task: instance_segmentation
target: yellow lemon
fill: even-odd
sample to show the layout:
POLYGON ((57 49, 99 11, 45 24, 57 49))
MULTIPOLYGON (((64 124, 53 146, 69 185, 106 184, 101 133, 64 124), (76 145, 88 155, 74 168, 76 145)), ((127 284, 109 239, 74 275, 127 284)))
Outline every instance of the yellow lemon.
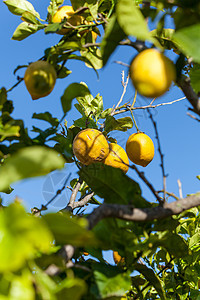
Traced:
POLYGON ((88 128, 84 130, 83 130, 77 134, 73 142, 73 150, 74 154, 81 163, 85 165, 88 165, 95 162, 99 162, 101 161, 108 155, 109 151, 109 146, 107 141, 104 135, 99 131, 95 129, 88 128))
POLYGON ((141 95, 154 98, 162 95, 168 90, 171 85, 172 81, 176 81, 176 70, 174 65, 172 61, 157 50, 155 49, 146 49, 140 53, 135 57, 131 63, 130 68, 130 76, 133 84, 135 88, 141 95))
MULTIPOLYGON (((66 21, 73 26, 77 26, 82 24, 84 19, 82 16, 74 14, 75 13, 72 6, 63 6, 59 8, 53 17, 52 20, 53 23, 60 23, 65 17, 66 19, 66 21)), ((68 28, 64 28, 60 30, 56 33, 63 35, 68 33, 68 32, 73 29, 68 28)))
POLYGON ((115 143, 111 143, 110 142, 109 147, 110 150, 108 155, 103 162, 104 162, 104 164, 117 168, 120 168, 122 171, 126 173, 128 171, 129 165, 128 167, 129 163, 128 157, 125 151, 122 147, 115 143))
POLYGON ((55 70, 53 66, 47 62, 45 61, 38 61, 31 63, 27 68, 24 77, 25 85, 33 100, 40 99, 38 98, 44 97, 50 94, 54 87, 56 80, 57 75, 55 70))
POLYGON ((126 146, 126 152, 130 160, 134 163, 142 166, 145 167, 151 162, 154 156, 154 146, 153 142, 149 136, 145 134, 140 132, 141 133, 135 133, 130 136, 127 141, 126 146))

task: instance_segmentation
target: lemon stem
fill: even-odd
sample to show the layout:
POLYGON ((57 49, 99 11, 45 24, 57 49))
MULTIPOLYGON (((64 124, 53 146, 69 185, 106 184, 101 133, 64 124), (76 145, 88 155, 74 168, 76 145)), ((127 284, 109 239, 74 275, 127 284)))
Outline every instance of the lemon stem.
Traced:
POLYGON ((139 128, 138 127, 134 116, 131 108, 130 109, 131 115, 135 126, 138 133, 140 132, 139 128))
POLYGON ((131 108, 133 108, 135 104, 137 96, 137 90, 135 90, 135 93, 133 103, 132 102, 131 108))

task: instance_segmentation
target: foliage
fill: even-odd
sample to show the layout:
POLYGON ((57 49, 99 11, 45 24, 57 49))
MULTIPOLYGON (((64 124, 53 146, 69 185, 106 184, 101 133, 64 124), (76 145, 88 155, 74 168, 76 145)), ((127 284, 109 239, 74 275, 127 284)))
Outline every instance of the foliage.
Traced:
MULTIPOLYGON (((18 82, 10 89, 0 88, 0 190, 2 199, 5 193, 12 193, 12 184, 27 178, 46 175, 55 170, 63 168, 66 163, 72 163, 77 166, 78 179, 74 178, 70 183, 72 192, 70 200, 61 211, 54 213, 44 212, 48 207, 48 203, 40 208, 34 207, 31 212, 27 212, 18 198, 6 207, 1 202, 0 209, 0 299, 27 300, 41 299, 45 300, 70 299, 76 300, 97 299, 199 299, 200 265, 200 217, 198 205, 179 214, 172 211, 170 216, 159 220, 159 214, 152 221, 131 222, 131 213, 135 207, 148 214, 151 209, 164 205, 167 200, 165 196, 160 197, 151 184, 147 181, 142 172, 137 171, 159 202, 143 199, 139 184, 120 170, 100 163, 83 166, 74 157, 72 147, 75 136, 82 130, 89 127, 101 130, 109 142, 116 142, 112 135, 114 131, 122 132, 127 131, 135 125, 138 132, 138 128, 132 112, 135 107, 135 102, 121 105, 121 101, 113 108, 104 108, 103 97, 99 94, 93 96, 85 82, 74 82, 64 87, 64 92, 61 96, 62 118, 55 117, 48 111, 39 113, 33 112, 32 119, 45 121, 48 126, 46 130, 33 126, 31 135, 23 120, 13 118, 14 102, 8 99, 9 92, 22 82, 23 78, 18 78, 18 82), (106 250, 117 251, 124 258, 119 265, 114 265, 103 258, 106 250), (70 126, 63 122, 67 114, 75 108, 81 116, 70 126), (121 213, 120 217, 109 218, 108 212, 103 211, 103 203, 121 213), (102 215, 91 212, 92 208, 102 209, 102 215), (80 209, 86 206, 91 207, 90 213, 80 209), (124 112, 128 112, 129 116, 117 117, 124 112), (75 201, 78 191, 81 195, 79 200, 75 201), (126 214, 123 214, 122 207, 127 207, 126 214)), ((84 18, 84 24, 69 27, 66 18, 60 23, 52 23, 52 17, 64 0, 51 0, 47 9, 48 13, 44 21, 28 0, 5 0, 4 3, 12 14, 19 16, 22 21, 13 33, 12 40, 21 41, 43 29, 46 34, 55 34, 63 27, 70 29, 67 34, 61 37, 58 43, 45 50, 42 60, 47 61, 53 66, 57 74, 57 80, 70 77, 71 71, 64 66, 68 60, 76 60, 80 64, 85 63, 85 67, 92 68, 98 76, 98 70, 109 63, 111 55, 117 47, 131 46, 140 52, 146 48, 156 47, 161 51, 167 50, 174 51, 176 56, 177 84, 187 96, 195 112, 200 115, 200 111, 195 104, 198 97, 200 76, 200 8, 199 1, 178 0, 174 1, 162 0, 149 1, 129 0, 70 0, 74 10, 84 18), (174 20, 174 28, 165 28, 167 15, 174 20), (155 28, 151 32, 148 27, 148 22, 155 21, 155 28), (101 43, 95 41, 94 34, 102 35, 101 43)), ((66 188, 67 178, 62 189, 58 191, 52 201, 66 188)), ((18 66, 15 71, 28 66, 26 61, 23 66, 18 66)), ((127 84, 123 78, 124 92, 127 84)))

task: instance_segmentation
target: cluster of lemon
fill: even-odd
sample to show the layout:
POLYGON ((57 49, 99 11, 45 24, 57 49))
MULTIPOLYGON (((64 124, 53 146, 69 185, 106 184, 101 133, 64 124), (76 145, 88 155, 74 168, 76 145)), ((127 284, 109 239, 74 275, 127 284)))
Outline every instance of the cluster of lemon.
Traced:
POLYGON ((126 152, 120 145, 113 143, 108 143, 106 138, 103 133, 95 129, 87 128, 87 129, 80 131, 76 136, 73 142, 73 151, 75 156, 81 163, 85 165, 89 165, 96 162, 102 162, 107 165, 117 168, 120 168, 125 174, 128 170, 129 166, 129 159, 136 164, 146 167, 152 160, 154 156, 154 145, 150 137, 145 134, 141 132, 132 134, 128 139, 126 143, 126 152))

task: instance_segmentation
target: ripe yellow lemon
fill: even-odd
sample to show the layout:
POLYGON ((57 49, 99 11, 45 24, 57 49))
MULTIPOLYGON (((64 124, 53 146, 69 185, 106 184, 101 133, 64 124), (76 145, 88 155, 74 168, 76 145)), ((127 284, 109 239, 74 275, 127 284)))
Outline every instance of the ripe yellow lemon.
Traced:
POLYGON ((99 162, 101 161, 108 155, 109 151, 109 146, 107 141, 104 135, 99 131, 95 129, 88 128, 84 130, 83 130, 77 134, 73 142, 73 150, 74 154, 81 163, 85 165, 88 165, 95 162, 99 162))
MULTIPOLYGON (((65 17, 66 19, 66 21, 73 26, 77 26, 82 24, 84 19, 82 16, 75 14, 73 13, 75 13, 72 6, 63 6, 59 8, 53 17, 52 20, 53 23, 60 23, 65 17)), ((64 28, 60 30, 56 33, 63 35, 68 33, 68 32, 73 29, 68 28, 64 28)))
POLYGON ((122 263, 122 265, 125 261, 126 260, 122 257, 120 255, 117 251, 113 251, 113 257, 115 264, 118 264, 122 263))
POLYGON ((130 160, 134 163, 142 166, 145 167, 151 162, 154 156, 154 146, 153 142, 149 136, 141 132, 137 133, 135 133, 130 136, 127 141, 126 146, 126 152, 130 160))
POLYGON ((129 167, 129 162, 128 157, 125 151, 122 147, 115 143, 110 143, 109 146, 109 153, 108 155, 103 162, 104 162, 104 164, 117 168, 119 168, 124 172, 126 173, 128 171, 129 167))
POLYGON ((146 49, 140 53, 135 57, 131 63, 130 68, 130 76, 133 84, 135 88, 141 95, 154 98, 163 95, 169 88, 171 84, 176 78, 176 70, 174 65, 172 61, 164 55, 155 49, 146 49))
POLYGON ((56 80, 57 75, 55 70, 53 66, 46 61, 38 61, 31 63, 27 68, 24 76, 24 80, 26 87, 32 98, 34 100, 44 97, 50 94, 54 87, 56 80))

